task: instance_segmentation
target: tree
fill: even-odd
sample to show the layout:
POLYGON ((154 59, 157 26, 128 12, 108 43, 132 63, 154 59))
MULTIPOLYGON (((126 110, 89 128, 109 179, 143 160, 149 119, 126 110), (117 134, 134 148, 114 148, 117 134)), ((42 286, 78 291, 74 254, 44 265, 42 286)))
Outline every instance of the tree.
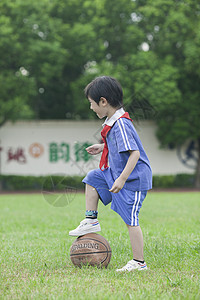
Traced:
POLYGON ((72 99, 72 95, 70 89, 70 83, 80 75, 92 52, 91 43, 95 45, 96 37, 92 26, 87 22, 88 18, 83 18, 83 21, 77 20, 77 16, 81 17, 82 12, 81 10, 85 5, 84 0, 80 3, 74 0, 62 1, 37 0, 33 2, 29 0, 25 1, 20 0, 10 1, 1 0, 0 7, 2 16, 0 23, 2 38, 0 43, 1 65, 3 71, 1 81, 8 84, 1 86, 2 123, 7 119, 12 119, 25 117, 25 113, 31 116, 40 119, 65 119, 67 114, 73 116, 76 108, 72 99), (24 114, 21 113, 24 106, 24 114))
POLYGON ((0 20, 1 35, 0 42, 0 54, 1 58, 0 63, 0 70, 1 68, 0 78, 0 126, 4 124, 8 120, 14 120, 18 118, 29 118, 33 117, 32 111, 28 104, 29 98, 34 95, 35 81, 27 75, 30 73, 25 69, 22 61, 23 45, 20 44, 18 38, 19 38, 18 33, 14 31, 12 24, 11 16, 6 16, 5 10, 4 1, 1 1, 0 6, 1 13, 0 20))
MULTIPOLYGON (((169 86, 173 91, 171 96, 172 102, 165 101, 166 95, 163 95, 165 99, 161 101, 164 105, 159 106, 159 112, 156 119, 158 126, 158 137, 162 146, 168 146, 169 144, 174 147, 192 138, 197 144, 198 159, 196 171, 196 179, 195 186, 200 189, 200 120, 199 116, 200 107, 200 103, 199 99, 200 93, 199 83, 200 79, 200 54, 199 50, 200 42, 200 6, 199 1, 188 0, 186 1, 173 1, 167 0, 163 1, 157 0, 155 1, 147 1, 146 5, 137 7, 144 21, 144 28, 146 32, 148 41, 150 48, 159 59, 161 63, 167 64, 176 70, 176 75, 173 82, 176 84, 176 92, 169 86), (149 41, 148 37, 151 37, 149 41)), ((150 102, 154 105, 156 98, 150 102)), ((163 81, 162 88, 165 81, 163 81)))

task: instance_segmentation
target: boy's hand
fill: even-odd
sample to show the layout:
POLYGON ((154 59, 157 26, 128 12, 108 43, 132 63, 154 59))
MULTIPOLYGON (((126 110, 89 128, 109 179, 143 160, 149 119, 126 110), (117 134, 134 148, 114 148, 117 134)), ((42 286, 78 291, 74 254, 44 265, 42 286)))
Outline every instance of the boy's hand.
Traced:
POLYGON ((85 149, 89 154, 94 155, 98 154, 103 151, 104 145, 105 144, 95 144, 91 146, 90 146, 85 149))
POLYGON ((114 193, 118 193, 123 187, 126 181, 133 170, 140 156, 140 152, 138 150, 132 151, 134 150, 130 151, 129 150, 130 155, 126 165, 124 169, 120 175, 115 181, 112 187, 109 191, 114 193))
POLYGON ((118 193, 123 187, 126 181, 123 179, 119 177, 115 180, 115 181, 112 187, 109 191, 114 193, 118 193))

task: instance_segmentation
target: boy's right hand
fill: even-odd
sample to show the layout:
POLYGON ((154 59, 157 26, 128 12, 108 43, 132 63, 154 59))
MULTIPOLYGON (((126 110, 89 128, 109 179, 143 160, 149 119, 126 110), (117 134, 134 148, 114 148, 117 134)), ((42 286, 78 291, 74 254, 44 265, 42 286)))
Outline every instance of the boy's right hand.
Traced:
POLYGON ((88 147, 85 149, 89 154, 94 155, 98 154, 103 151, 104 145, 105 144, 96 144, 92 145, 88 147))

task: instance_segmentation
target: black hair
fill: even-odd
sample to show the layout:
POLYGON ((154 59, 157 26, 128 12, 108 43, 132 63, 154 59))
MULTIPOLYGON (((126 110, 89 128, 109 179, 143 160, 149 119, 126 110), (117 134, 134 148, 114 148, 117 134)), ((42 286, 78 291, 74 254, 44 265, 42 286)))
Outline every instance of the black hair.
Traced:
POLYGON ((104 97, 112 107, 119 107, 119 108, 123 107, 123 93, 122 88, 119 82, 114 78, 107 76, 102 76, 96 78, 87 85, 84 91, 87 99, 90 98, 96 102, 98 104, 99 104, 100 98, 104 97))

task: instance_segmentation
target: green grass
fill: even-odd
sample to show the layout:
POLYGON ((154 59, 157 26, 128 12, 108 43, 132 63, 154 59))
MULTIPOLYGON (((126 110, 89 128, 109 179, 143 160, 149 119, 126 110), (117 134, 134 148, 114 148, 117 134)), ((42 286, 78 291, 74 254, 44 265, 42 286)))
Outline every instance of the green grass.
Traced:
POLYGON ((55 207, 48 204, 41 194, 13 195, 0 195, 0 299, 200 299, 200 239, 199 235, 200 229, 200 193, 156 193, 150 192, 147 197, 140 212, 140 224, 143 230, 145 247, 145 259, 149 268, 146 272, 139 272, 120 274, 116 273, 115 269, 122 266, 132 258, 127 229, 120 217, 109 208, 100 205, 99 214, 102 230, 101 234, 109 241, 112 249, 112 259, 107 269, 100 269, 89 267, 77 268, 73 266, 69 257, 69 250, 74 238, 68 236, 68 231, 77 226, 84 215, 84 194, 77 194, 71 203, 64 207, 55 207))

